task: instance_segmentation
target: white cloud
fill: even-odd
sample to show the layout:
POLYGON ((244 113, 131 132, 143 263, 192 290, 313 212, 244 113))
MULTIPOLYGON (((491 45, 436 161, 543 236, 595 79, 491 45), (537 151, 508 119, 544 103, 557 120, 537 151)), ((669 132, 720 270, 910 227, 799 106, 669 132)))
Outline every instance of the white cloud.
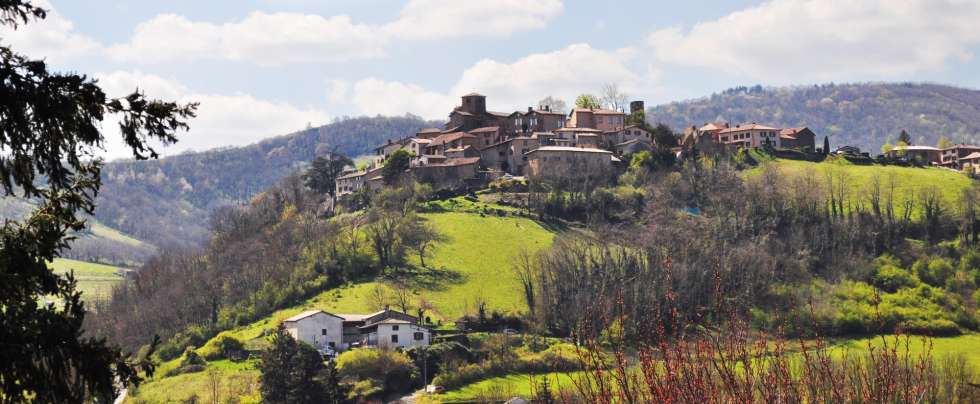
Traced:
POLYGON ((129 41, 109 46, 108 53, 114 60, 147 64, 208 59, 250 62, 261 65, 280 65, 293 63, 342 62, 383 57, 388 45, 397 41, 454 38, 472 36, 499 37, 522 31, 543 28, 548 20, 561 13, 563 6, 561 0, 504 0, 497 2, 430 0, 411 0, 401 11, 398 19, 389 23, 376 25, 357 23, 345 15, 325 17, 311 14, 254 12, 242 20, 220 24, 194 21, 177 14, 161 14, 138 25, 129 41))
POLYGON ((11 46, 14 51, 36 59, 45 59, 51 62, 58 63, 100 48, 99 44, 93 39, 74 31, 74 26, 72 22, 64 17, 47 0, 33 1, 34 5, 47 10, 47 17, 42 20, 34 20, 20 26, 15 30, 6 26, 0 27, 0 43, 11 46))
POLYGON ((446 119, 456 97, 426 90, 420 86, 393 81, 385 81, 375 78, 368 78, 357 81, 353 86, 351 101, 362 113, 373 115, 377 114, 393 116, 411 113, 429 119, 446 119))
POLYGON ((162 14, 138 25, 130 41, 110 47, 109 55, 116 60, 143 63, 156 63, 180 60, 216 59, 238 61, 247 61, 262 65, 276 65, 307 62, 333 62, 380 57, 384 54, 383 42, 369 25, 353 23, 350 17, 344 15, 328 17, 294 13, 271 13, 255 12, 239 22, 216 24, 192 21, 183 16, 172 14, 162 14))
POLYGON ((522 109, 535 103, 546 96, 553 96, 564 100, 570 104, 576 96, 584 92, 598 92, 604 83, 616 83, 624 92, 637 96, 645 96, 658 91, 659 71, 651 66, 634 70, 635 51, 628 49, 609 51, 594 48, 587 44, 574 44, 558 51, 528 55, 510 63, 484 59, 467 68, 448 93, 432 92, 416 85, 385 81, 375 78, 358 81, 352 88, 352 101, 361 113, 374 114, 398 115, 409 112, 431 119, 445 119, 449 111, 458 104, 460 95, 475 91, 488 96, 488 109, 504 112, 522 109))
MULTIPOLYGON (((280 135, 302 129, 308 122, 314 125, 326 123, 329 117, 324 111, 313 107, 298 107, 285 102, 262 100, 248 94, 234 94, 230 95, 199 93, 190 90, 174 80, 139 72, 116 71, 116 72, 95 74, 107 95, 116 97, 126 95, 138 87, 152 98, 177 100, 182 103, 200 102, 196 117, 189 122, 191 128, 189 132, 179 134, 179 143, 163 150, 167 155, 187 150, 204 150, 218 147, 247 145, 272 136, 280 135)), ((122 143, 114 122, 106 122, 104 128, 107 133, 106 156, 110 158, 131 157, 130 153, 122 143)))
POLYGON ((470 36, 480 36, 501 37, 510 35, 516 32, 544 28, 547 22, 561 13, 563 9, 562 0, 506 0, 492 1, 428 0, 412 0, 401 10, 399 19, 385 26, 383 30, 394 38, 403 39, 437 39, 470 36))
POLYGON ((478 91, 487 95, 490 106, 513 107, 529 106, 548 95, 559 97, 570 103, 579 94, 585 92, 598 92, 604 83, 615 83, 626 92, 636 94, 646 92, 653 83, 650 77, 637 74, 630 65, 633 55, 631 50, 608 51, 594 48, 587 44, 574 44, 558 51, 528 55, 511 63, 506 63, 485 59, 465 70, 453 89, 453 94, 462 94, 472 91, 478 91))
POLYGON ((759 6, 739 11, 713 21, 699 23, 688 30, 676 27, 653 32, 647 39, 658 60, 684 65, 699 66, 768 81, 773 84, 795 83, 807 79, 819 81, 898 78, 917 72, 942 69, 949 60, 972 58, 970 48, 980 43, 980 30, 976 29, 976 21, 980 20, 980 1, 968 0, 773 0, 759 6))

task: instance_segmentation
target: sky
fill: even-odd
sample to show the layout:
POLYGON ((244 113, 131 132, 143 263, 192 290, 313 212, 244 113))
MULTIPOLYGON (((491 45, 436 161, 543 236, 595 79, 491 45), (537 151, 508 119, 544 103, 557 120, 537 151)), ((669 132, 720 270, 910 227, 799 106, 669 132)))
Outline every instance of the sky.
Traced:
MULTIPOLYGON (((693 0, 684 2, 660 0, 615 1, 541 0, 462 1, 458 0, 171 0, 167 1, 77 0, 39 0, 34 2, 49 10, 48 18, 16 29, 0 28, 0 43, 30 57, 45 59, 55 70, 87 73, 97 78, 109 96, 123 96, 138 88, 152 98, 200 102, 199 114, 178 144, 163 150, 164 154, 250 144, 262 139, 328 123, 344 116, 413 114, 443 121, 463 93, 485 93, 490 110, 519 111, 550 95, 570 103, 580 93, 598 93, 605 83, 615 84, 632 99, 644 100, 648 106, 701 97, 740 85, 780 86, 873 81, 933 82, 980 89, 980 0, 693 0)), ((117 136, 109 136, 105 156, 110 159, 128 156, 117 136)), ((113 122, 105 122, 106 132, 113 132, 113 122)))

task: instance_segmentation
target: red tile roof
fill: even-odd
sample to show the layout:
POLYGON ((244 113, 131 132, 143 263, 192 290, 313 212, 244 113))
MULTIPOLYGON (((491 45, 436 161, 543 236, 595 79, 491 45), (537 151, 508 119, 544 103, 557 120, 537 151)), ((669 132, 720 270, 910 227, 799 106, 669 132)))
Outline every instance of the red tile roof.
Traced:
POLYGON ((431 144, 443 144, 455 141, 456 140, 464 138, 471 138, 475 139, 476 137, 465 132, 454 132, 452 133, 444 134, 437 137, 432 140, 431 144))
POLYGON ((494 126, 490 127, 484 127, 471 130, 469 133, 495 132, 500 130, 498 126, 497 126, 494 126))

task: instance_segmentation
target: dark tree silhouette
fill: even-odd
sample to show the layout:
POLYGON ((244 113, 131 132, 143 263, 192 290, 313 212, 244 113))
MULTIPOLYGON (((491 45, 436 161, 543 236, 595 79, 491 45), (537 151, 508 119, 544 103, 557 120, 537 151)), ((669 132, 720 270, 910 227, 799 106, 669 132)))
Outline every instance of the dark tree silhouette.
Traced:
POLYGON ((410 166, 411 156, 405 149, 400 149, 391 154, 386 161, 382 171, 385 184, 397 184, 401 177, 410 166))
POLYGON ((263 354, 259 368, 261 372, 261 393, 263 402, 272 403, 338 403, 344 400, 335 369, 326 368, 318 352, 312 347, 302 342, 298 342, 290 335, 286 333, 284 327, 278 327, 272 338, 272 344, 263 354))
POLYGON ((903 129, 900 133, 898 139, 898 141, 903 142, 907 145, 912 145, 912 140, 911 136, 907 131, 903 129))
MULTIPOLYGON (((29 59, 5 47, 0 47, 0 163, 0 180, 4 196, 17 195, 38 200, 38 207, 22 222, 7 221, 0 230, 0 371, 0 401, 15 401, 32 395, 35 402, 59 402, 108 401, 115 395, 117 383, 138 384, 142 379, 141 372, 152 374, 153 364, 144 359, 132 361, 116 347, 99 338, 85 336, 82 327, 86 312, 72 276, 61 278, 46 265, 68 248, 69 233, 83 230, 86 224, 77 213, 93 214, 94 199, 99 190, 101 161, 97 155, 105 139, 98 127, 108 113, 121 115, 120 126, 124 140, 138 159, 155 158, 158 154, 147 144, 151 139, 166 145, 176 141, 175 131, 188 129, 185 120, 194 116, 196 104, 183 105, 148 99, 138 91, 122 99, 109 99, 95 81, 83 75, 50 72, 43 61, 29 59), (58 300, 57 304, 37 304, 46 297, 58 300)), ((24 0, 2 0, 0 4, 0 24, 17 28, 20 24, 45 17, 45 11, 24 0)))
POLYGON ((336 178, 341 175, 345 167, 352 165, 353 163, 348 157, 340 154, 331 152, 326 156, 320 156, 315 158, 312 162, 311 166, 303 176, 303 178, 307 187, 321 194, 335 195, 336 178))
POLYGON ((829 155, 830 151, 830 146, 829 139, 826 135, 824 138, 823 147, 823 151, 824 155, 829 155))

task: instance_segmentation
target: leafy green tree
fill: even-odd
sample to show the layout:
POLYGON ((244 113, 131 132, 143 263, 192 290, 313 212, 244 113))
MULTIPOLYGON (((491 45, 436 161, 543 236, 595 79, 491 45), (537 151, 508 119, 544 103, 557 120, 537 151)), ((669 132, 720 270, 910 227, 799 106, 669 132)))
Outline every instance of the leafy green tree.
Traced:
POLYGON ((270 347, 263 353, 261 363, 259 364, 262 401, 269 403, 340 403, 343 397, 336 372, 325 366, 318 352, 310 345, 297 341, 282 328, 278 327, 272 337, 270 347))
POLYGON ((329 153, 328 156, 318 156, 312 161, 311 166, 304 174, 303 178, 307 187, 321 194, 328 194, 334 197, 336 189, 336 179, 342 174, 345 167, 353 165, 353 162, 347 157, 343 155, 335 153, 329 153))
POLYGON ((947 137, 946 136, 942 136, 938 139, 936 148, 943 149, 948 148, 953 146, 954 145, 952 141, 947 137))
POLYGON ((386 161, 382 171, 384 182, 389 185, 396 184, 400 181, 405 172, 410 167, 411 157, 410 153, 404 149, 399 149, 390 155, 386 161))
MULTIPOLYGON (((121 99, 109 99, 94 79, 79 74, 51 72, 44 61, 31 59, 0 45, 0 155, 0 182, 4 196, 18 195, 38 201, 38 208, 21 222, 7 221, 0 230, 0 363, 0 401, 15 401, 29 396, 36 402, 78 403, 85 401, 110 401, 116 395, 118 383, 137 385, 155 368, 146 357, 133 360, 103 339, 87 336, 83 326, 86 311, 73 276, 60 277, 47 264, 69 248, 69 233, 84 230, 85 224, 78 213, 94 214, 94 199, 100 188, 101 159, 97 157, 105 140, 99 125, 110 115, 119 115, 123 140, 137 159, 155 158, 158 154, 149 144, 152 140, 166 145, 176 142, 175 132, 188 129, 185 120, 194 116, 196 104, 181 105, 146 98, 144 94, 135 92, 121 99), (38 304, 47 297, 59 300, 59 304, 38 304)), ((47 12, 25 0, 2 0, 0 4, 0 24, 16 29, 32 20, 45 18, 47 12)))
POLYGON ((594 109, 601 108, 601 103, 599 99, 595 95, 589 94, 581 94, 576 98, 575 102, 575 106, 579 108, 583 108, 594 109))
POLYGON ((674 147, 678 145, 678 138, 671 129, 671 128, 661 122, 651 130, 645 120, 641 122, 646 129, 651 131, 657 146, 665 148, 674 147))
POLYGON ((894 148, 895 146, 890 143, 886 142, 881 146, 881 150, 882 154, 886 155, 891 152, 894 148))

